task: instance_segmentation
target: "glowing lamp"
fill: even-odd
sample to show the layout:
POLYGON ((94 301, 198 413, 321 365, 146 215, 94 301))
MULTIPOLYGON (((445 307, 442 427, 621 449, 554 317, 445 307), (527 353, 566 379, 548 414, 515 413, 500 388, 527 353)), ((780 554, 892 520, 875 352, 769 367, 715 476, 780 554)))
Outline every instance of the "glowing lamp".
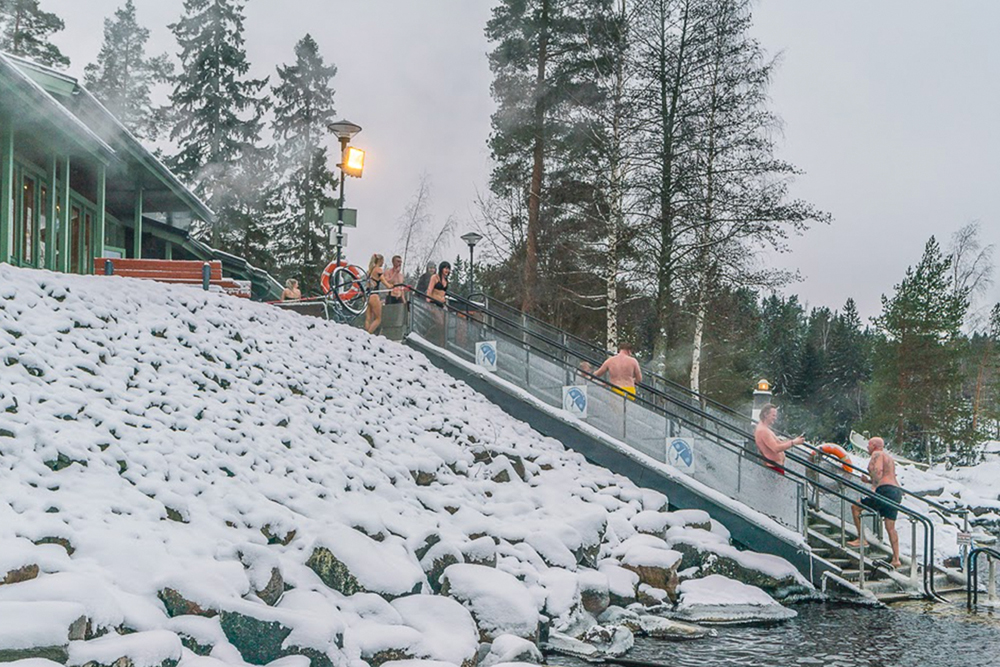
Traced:
POLYGON ((344 153, 342 168, 347 175, 358 178, 362 177, 362 173, 364 167, 365 151, 350 145, 344 153))

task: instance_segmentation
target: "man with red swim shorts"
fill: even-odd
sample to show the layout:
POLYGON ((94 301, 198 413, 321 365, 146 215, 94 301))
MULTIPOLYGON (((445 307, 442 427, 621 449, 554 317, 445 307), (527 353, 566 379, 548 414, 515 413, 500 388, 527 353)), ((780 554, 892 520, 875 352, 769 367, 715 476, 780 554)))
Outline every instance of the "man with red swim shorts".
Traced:
POLYGON ((777 407, 769 403, 761 408, 759 421, 754 432, 755 443, 761 455, 769 462, 764 464, 779 474, 784 475, 785 451, 797 445, 804 443, 804 436, 799 436, 793 439, 785 440, 779 440, 771 428, 777 418, 777 407))

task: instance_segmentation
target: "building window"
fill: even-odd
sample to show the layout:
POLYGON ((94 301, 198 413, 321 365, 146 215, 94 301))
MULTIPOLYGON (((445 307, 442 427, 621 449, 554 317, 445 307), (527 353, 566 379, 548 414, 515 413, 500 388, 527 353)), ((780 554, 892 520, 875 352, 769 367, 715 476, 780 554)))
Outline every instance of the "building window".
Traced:
POLYGON ((88 274, 92 272, 93 260, 93 217, 90 211, 86 211, 84 217, 84 223, 83 240, 84 246, 81 260, 82 259, 79 269, 79 273, 84 274, 88 274))
POLYGON ((70 240, 70 260, 68 268, 69 272, 79 271, 82 239, 81 236, 81 211, 77 206, 71 207, 70 222, 71 239, 70 240))
POLYGON ((23 181, 22 206, 21 255, 20 259, 22 265, 35 265, 34 251, 35 215, 36 211, 35 198, 36 191, 35 181, 26 176, 23 181))
POLYGON ((46 266, 46 254, 48 226, 48 216, 47 205, 48 189, 46 185, 40 185, 38 229, 39 231, 38 266, 51 269, 55 267, 46 266))

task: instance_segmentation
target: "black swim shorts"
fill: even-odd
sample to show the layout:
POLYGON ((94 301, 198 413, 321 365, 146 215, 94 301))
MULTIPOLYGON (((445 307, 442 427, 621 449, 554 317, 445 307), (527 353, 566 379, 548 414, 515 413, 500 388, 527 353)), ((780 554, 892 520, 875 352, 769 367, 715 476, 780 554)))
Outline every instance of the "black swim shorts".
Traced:
POLYGON ((881 499, 884 498, 897 504, 901 504, 903 493, 900 487, 892 485, 881 485, 875 489, 875 496, 867 496, 861 499, 861 504, 875 511, 884 518, 889 520, 896 521, 898 514, 898 510, 881 499))

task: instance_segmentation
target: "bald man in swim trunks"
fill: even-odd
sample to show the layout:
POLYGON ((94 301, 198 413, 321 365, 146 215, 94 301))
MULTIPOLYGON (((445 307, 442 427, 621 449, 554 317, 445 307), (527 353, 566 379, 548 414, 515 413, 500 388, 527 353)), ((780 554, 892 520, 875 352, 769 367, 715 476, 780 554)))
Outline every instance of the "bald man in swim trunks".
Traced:
POLYGON ((609 376, 609 382, 612 386, 612 391, 633 401, 636 394, 636 385, 642 381, 642 375, 640 367, 637 361, 632 355, 632 349, 629 344, 624 342, 619 345, 619 353, 607 359, 593 374, 598 377, 603 376, 606 372, 609 376))
POLYGON ((883 517, 886 532, 889 538, 892 554, 891 566, 895 568, 900 566, 899 543, 895 523, 898 513, 897 509, 885 503, 886 499, 898 505, 902 503, 903 493, 895 474, 896 465, 894 459, 884 448, 884 439, 875 436, 868 441, 868 451, 871 457, 868 467, 868 475, 863 477, 863 482, 870 483, 875 495, 862 498, 859 505, 852 505, 852 512, 859 538, 848 543, 849 546, 856 547, 860 546, 863 535, 861 523, 861 505, 873 510, 883 517))

